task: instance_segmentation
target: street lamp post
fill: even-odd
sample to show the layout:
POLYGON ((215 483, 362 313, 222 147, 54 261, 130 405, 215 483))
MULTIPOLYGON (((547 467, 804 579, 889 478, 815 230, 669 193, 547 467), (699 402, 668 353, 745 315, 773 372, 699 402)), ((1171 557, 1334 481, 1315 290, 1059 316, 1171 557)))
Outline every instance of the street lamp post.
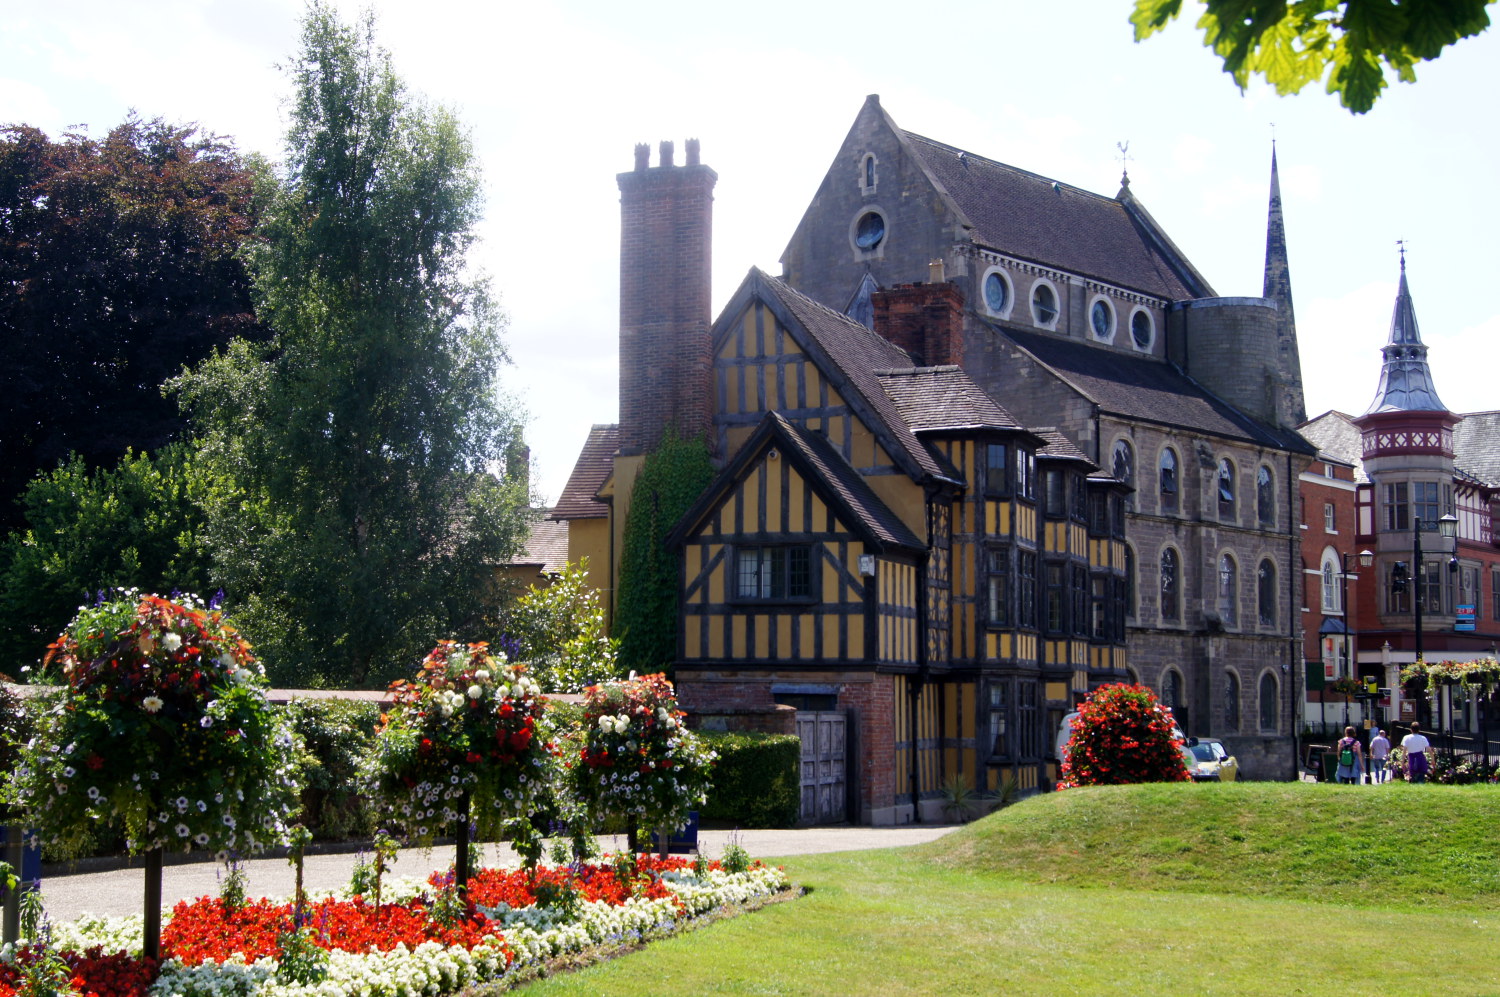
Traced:
MULTIPOLYGON (((1427 553, 1449 553, 1445 551, 1424 551, 1421 544, 1421 535, 1425 522, 1418 516, 1414 516, 1412 536, 1412 562, 1411 581, 1414 610, 1414 663, 1423 664, 1423 617, 1425 589, 1425 577, 1423 569, 1423 556, 1427 553)), ((1444 514, 1434 525, 1429 520, 1429 532, 1434 526, 1444 541, 1456 538, 1458 520, 1451 514, 1444 514)), ((1424 706, 1428 699, 1424 694, 1423 700, 1424 706)), ((1430 726, 1430 716, 1427 720, 1430 726)))
MULTIPOLYGON (((1340 553, 1341 581, 1341 606, 1344 616, 1344 630, 1345 658, 1348 671, 1347 678, 1356 679, 1358 670, 1356 637, 1357 631, 1353 625, 1354 615, 1349 599, 1350 559, 1356 557, 1361 568, 1368 568, 1372 565, 1374 558, 1373 552, 1367 549, 1356 554, 1340 553)), ((1344 698, 1345 708, 1344 723, 1348 726, 1348 698, 1347 693, 1344 698)))

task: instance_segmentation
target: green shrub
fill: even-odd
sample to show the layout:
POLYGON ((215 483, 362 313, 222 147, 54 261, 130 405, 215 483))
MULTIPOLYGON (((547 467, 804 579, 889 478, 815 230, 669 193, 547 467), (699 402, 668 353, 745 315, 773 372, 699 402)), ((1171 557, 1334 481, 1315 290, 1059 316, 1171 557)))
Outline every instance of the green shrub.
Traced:
POLYGON ((297 699, 285 707, 291 727, 301 736, 304 749, 299 776, 303 809, 301 821, 320 841, 370 838, 375 828, 374 812, 357 784, 359 762, 373 751, 374 729, 381 712, 377 702, 331 699, 297 699))
POLYGON ((797 823, 800 811, 799 767, 801 740, 795 736, 752 732, 729 732, 699 731, 700 738, 719 755, 711 775, 712 787, 700 814, 702 820, 732 821, 742 827, 759 828, 791 827, 797 823))

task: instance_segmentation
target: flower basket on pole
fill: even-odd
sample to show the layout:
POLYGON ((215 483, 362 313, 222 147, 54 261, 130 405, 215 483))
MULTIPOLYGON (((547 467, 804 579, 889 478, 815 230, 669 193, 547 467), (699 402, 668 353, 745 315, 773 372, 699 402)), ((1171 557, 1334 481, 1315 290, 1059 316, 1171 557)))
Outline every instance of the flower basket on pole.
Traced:
POLYGON ((144 955, 154 960, 160 957, 161 860, 164 849, 248 854, 284 841, 288 821, 296 807, 295 738, 266 704, 266 678, 250 647, 217 610, 190 596, 141 595, 131 590, 82 611, 48 649, 43 670, 58 666, 65 683, 40 721, 37 737, 28 745, 8 787, 8 797, 62 854, 80 854, 91 844, 91 833, 102 826, 122 832, 128 853, 146 856, 144 955))
POLYGON ((664 675, 658 674, 590 687, 585 692, 584 721, 576 756, 568 760, 571 788, 594 824, 610 817, 620 818, 643 840, 654 830, 660 835, 662 852, 665 856, 670 834, 687 823, 690 811, 703 803, 710 785, 709 774, 716 755, 683 725, 671 684, 664 675))
POLYGON ((523 664, 507 661, 503 653, 490 651, 486 643, 462 644, 444 640, 421 662, 415 681, 398 680, 390 685, 395 703, 379 724, 369 775, 384 804, 405 824, 408 834, 420 843, 430 843, 442 827, 454 826, 457 845, 455 884, 462 894, 470 876, 468 846, 470 825, 477 825, 482 834, 495 834, 506 821, 528 815, 552 772, 552 744, 545 717, 545 700, 523 664))

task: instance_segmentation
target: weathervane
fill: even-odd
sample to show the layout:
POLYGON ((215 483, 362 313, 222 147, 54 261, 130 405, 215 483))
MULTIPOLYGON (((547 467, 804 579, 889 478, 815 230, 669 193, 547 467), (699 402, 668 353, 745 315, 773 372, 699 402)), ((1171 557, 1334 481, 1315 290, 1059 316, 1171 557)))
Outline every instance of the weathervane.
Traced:
POLYGON ((1127 161, 1131 158, 1128 154, 1129 141, 1127 140, 1116 144, 1119 151, 1119 156, 1122 166, 1122 187, 1128 187, 1129 185, 1127 161))
POLYGON ((1407 239, 1397 239, 1396 242, 1400 259, 1400 266, 1403 273, 1405 269, 1405 256, 1407 239))

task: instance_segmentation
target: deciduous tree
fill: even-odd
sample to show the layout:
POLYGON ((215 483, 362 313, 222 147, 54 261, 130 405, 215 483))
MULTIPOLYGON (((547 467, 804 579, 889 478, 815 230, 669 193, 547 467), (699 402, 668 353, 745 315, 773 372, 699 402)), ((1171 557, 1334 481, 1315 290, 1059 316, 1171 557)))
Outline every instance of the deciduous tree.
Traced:
POLYGON ((503 320, 484 283, 466 271, 465 256, 479 212, 480 177, 468 138, 453 115, 411 96, 374 40, 373 20, 351 28, 315 1, 303 21, 302 49, 288 67, 294 86, 283 176, 267 185, 262 237, 248 253, 258 315, 274 332, 274 342, 261 351, 242 343, 207 362, 177 384, 200 429, 202 452, 236 487, 208 509, 216 575, 229 591, 239 624, 255 640, 277 681, 367 685, 405 674, 441 636, 468 631, 493 589, 494 568, 519 547, 529 522, 524 480, 501 481, 490 472, 520 433, 517 416, 501 404, 497 374, 506 358, 501 339, 503 320))
POLYGON ((34 474, 54 469, 76 451, 90 468, 111 465, 129 448, 152 451, 181 434, 183 418, 160 391, 162 381, 236 335, 258 335, 252 313, 248 276, 237 254, 254 226, 252 169, 228 141, 187 126, 130 117, 100 141, 74 131, 55 141, 36 128, 16 125, 0 130, 0 335, 7 347, 7 360, 0 368, 0 533, 20 526, 16 500, 34 474))
MULTIPOLYGON (((1263 78, 1282 95, 1295 94, 1311 83, 1326 78, 1326 92, 1338 95, 1342 105, 1354 113, 1369 112, 1387 84, 1386 71, 1391 70, 1402 83, 1416 81, 1416 63, 1436 59, 1446 47, 1483 31, 1490 25, 1487 8, 1494 0, 1206 0, 1196 25, 1242 91, 1253 73, 1263 78)), ((1132 21, 1137 42, 1149 37, 1181 14, 1182 0, 1135 0, 1132 21)))

